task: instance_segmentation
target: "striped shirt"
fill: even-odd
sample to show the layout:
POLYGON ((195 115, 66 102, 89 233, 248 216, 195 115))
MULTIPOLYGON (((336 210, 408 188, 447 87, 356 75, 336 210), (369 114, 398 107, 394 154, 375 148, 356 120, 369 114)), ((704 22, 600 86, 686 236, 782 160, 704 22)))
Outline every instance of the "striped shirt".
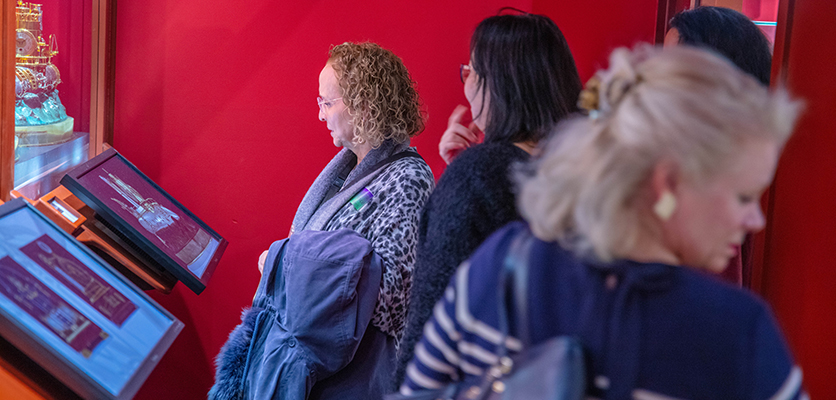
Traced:
MULTIPOLYGON (((588 397, 595 398, 674 399, 804 399, 801 371, 794 363, 768 307, 754 295, 691 269, 659 264, 620 261, 607 265, 581 262, 555 244, 535 240, 529 254, 529 330, 533 345, 560 334, 579 338, 587 354, 588 374, 588 397)), ((453 381, 475 381, 490 366, 497 362, 497 348, 503 337, 498 328, 497 287, 507 249, 514 236, 528 227, 522 223, 513 223, 494 234, 460 267, 424 328, 424 336, 417 347, 400 392, 405 395, 419 390, 440 388, 453 381)), ((522 348, 512 323, 505 345, 513 352, 522 348)))

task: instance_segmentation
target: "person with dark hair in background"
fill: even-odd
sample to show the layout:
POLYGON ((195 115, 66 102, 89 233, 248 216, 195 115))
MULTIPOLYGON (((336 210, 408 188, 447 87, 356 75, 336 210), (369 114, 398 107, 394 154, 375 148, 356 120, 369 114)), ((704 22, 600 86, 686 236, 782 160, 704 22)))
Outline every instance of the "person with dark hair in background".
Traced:
POLYGON ((769 41, 759 28, 747 17, 739 12, 728 8, 707 6, 703 6, 690 10, 685 10, 675 15, 672 19, 664 42, 665 46, 679 44, 706 48, 719 53, 727 58, 743 71, 753 76, 764 85, 769 85, 772 55, 769 41))
MULTIPOLYGON (((685 10, 675 15, 670 22, 670 27, 665 37, 664 46, 683 45, 699 47, 716 52, 727 58, 743 71, 751 75, 764 85, 769 85, 772 57, 770 44, 767 38, 751 20, 740 12, 728 8, 707 6, 703 6, 690 10, 685 10)), ((739 285, 748 283, 751 267, 752 237, 748 234, 738 253, 720 275, 726 280, 739 285)))
POLYGON ((545 16, 524 13, 517 15, 498 15, 487 18, 477 26, 470 43, 471 58, 469 64, 461 66, 461 76, 473 121, 470 128, 460 123, 467 108, 459 106, 452 114, 440 145, 441 155, 449 164, 423 209, 420 222, 418 248, 405 335, 400 348, 396 383, 400 383, 416 342, 420 339, 424 323, 430 318, 434 304, 441 298, 447 283, 457 268, 483 240, 500 227, 519 218, 509 174, 512 165, 528 160, 536 145, 545 138, 556 123, 577 110, 576 102, 582 87, 570 49, 562 33, 552 20, 545 16), (478 145, 476 128, 484 132, 484 143, 478 145))

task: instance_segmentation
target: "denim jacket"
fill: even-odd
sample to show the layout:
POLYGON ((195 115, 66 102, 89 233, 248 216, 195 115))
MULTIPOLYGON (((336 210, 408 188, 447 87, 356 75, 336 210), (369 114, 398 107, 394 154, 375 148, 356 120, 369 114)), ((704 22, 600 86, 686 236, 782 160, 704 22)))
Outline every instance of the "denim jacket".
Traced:
MULTIPOLYGON (((394 347, 385 341, 372 340, 382 333, 373 329, 370 323, 379 290, 382 271, 382 260, 373 252, 370 242, 352 230, 344 229, 335 231, 303 231, 271 245, 252 307, 244 312, 241 325, 235 328, 218 356, 216 382, 209 394, 209 399, 308 399, 318 382, 329 382, 328 378, 345 373, 343 369, 352 362, 361 344, 369 342, 379 343, 373 351, 363 355, 362 369, 375 373, 377 364, 389 364, 394 350, 379 347, 394 347)), ((368 381, 353 381, 353 385, 363 385, 363 392, 368 390, 368 381)), ((350 383, 331 380, 337 385, 350 383)), ((339 388, 344 395, 347 388, 339 388)))

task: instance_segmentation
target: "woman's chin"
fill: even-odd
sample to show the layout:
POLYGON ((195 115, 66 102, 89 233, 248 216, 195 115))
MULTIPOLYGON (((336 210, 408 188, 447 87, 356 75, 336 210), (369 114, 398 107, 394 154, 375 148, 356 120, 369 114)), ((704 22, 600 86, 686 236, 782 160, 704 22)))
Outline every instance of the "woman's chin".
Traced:
POLYGON ((717 273, 718 274, 723 272, 728 266, 731 257, 718 257, 718 258, 708 263, 704 268, 709 271, 713 273, 717 273))

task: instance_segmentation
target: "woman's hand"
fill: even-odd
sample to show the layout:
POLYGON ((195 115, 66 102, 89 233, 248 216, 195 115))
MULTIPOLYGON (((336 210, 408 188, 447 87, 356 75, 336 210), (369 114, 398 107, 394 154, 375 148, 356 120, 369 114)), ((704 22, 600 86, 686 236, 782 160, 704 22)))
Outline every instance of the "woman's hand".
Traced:
POLYGON ((472 121, 467 128, 460 123, 464 114, 469 108, 463 105, 458 105, 454 110, 448 120, 448 128, 443 134, 439 144, 439 153, 446 164, 450 164, 455 157, 462 151, 475 144, 481 143, 484 137, 484 135, 472 121))
POLYGON ((259 272, 263 274, 263 269, 269 250, 265 250, 259 257, 258 262, 258 266, 259 272))

